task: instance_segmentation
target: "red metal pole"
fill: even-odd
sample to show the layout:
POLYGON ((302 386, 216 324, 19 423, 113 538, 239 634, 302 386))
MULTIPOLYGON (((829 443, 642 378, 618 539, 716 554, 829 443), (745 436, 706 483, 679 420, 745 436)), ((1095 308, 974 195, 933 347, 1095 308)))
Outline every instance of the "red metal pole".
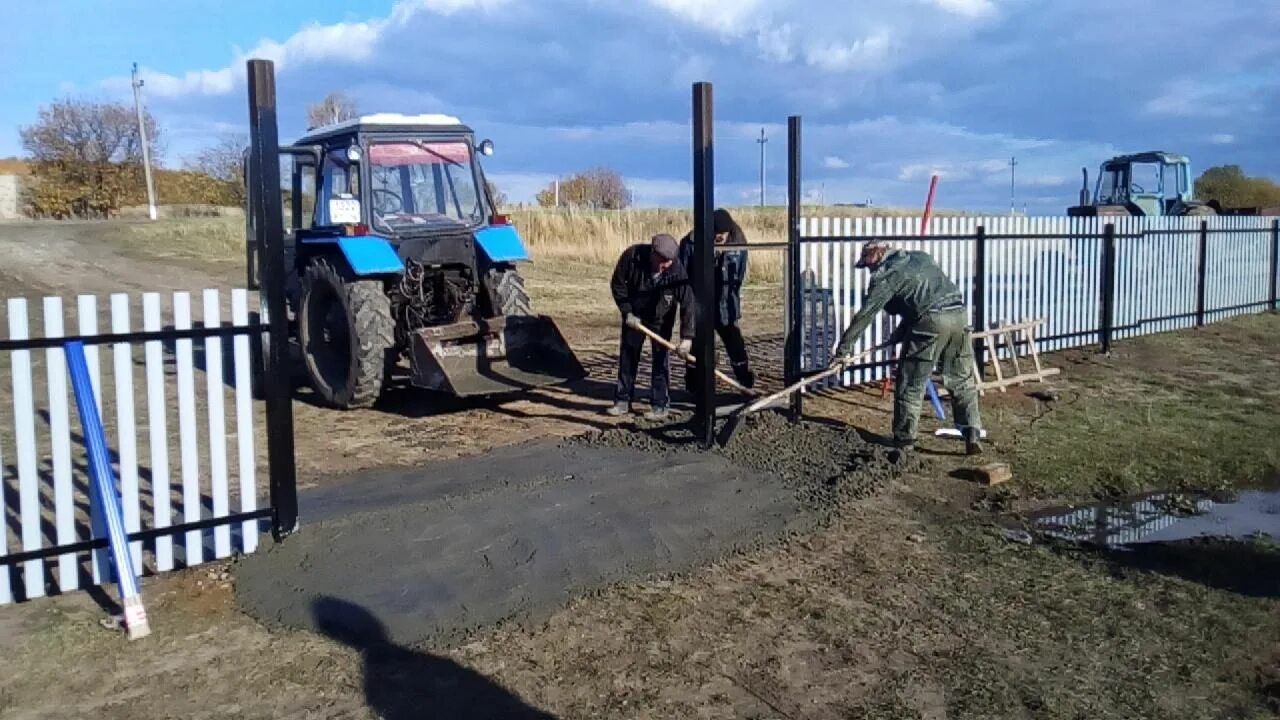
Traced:
POLYGON ((919 234, 923 235, 927 234, 928 224, 931 217, 932 206, 939 177, 936 173, 932 175, 926 201, 924 212, 922 218, 919 234))

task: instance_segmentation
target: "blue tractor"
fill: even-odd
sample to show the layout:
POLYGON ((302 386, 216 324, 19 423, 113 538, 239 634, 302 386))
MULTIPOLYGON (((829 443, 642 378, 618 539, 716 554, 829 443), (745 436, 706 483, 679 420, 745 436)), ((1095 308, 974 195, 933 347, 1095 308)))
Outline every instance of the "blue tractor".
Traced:
MULTIPOLYGON (((515 228, 496 210, 478 156, 493 154, 492 141, 475 142, 473 130, 452 116, 376 114, 315 128, 279 152, 292 158, 290 216, 285 232, 286 296, 291 332, 310 384, 324 404, 341 409, 368 407, 377 401, 406 358, 411 385, 456 396, 482 396, 568 382, 587 374, 551 318, 534 314, 517 264, 529 260, 527 249, 515 228)), ((249 287, 258 286, 250 240, 249 287)), ((256 184, 249 182, 251 204, 256 184)))

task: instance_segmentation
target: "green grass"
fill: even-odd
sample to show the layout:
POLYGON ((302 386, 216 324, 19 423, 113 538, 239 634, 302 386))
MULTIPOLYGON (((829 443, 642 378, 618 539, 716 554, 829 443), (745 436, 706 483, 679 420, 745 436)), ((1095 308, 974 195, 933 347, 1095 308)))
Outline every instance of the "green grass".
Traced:
POLYGON ((1102 498, 1159 489, 1210 490, 1271 482, 1280 476, 1280 389, 1273 381, 1280 368, 1280 314, 1247 316, 1199 330, 1122 341, 1116 344, 1117 363, 1101 358, 1064 368, 1063 393, 1056 407, 1033 423, 1013 428, 1012 461, 1020 489, 1037 496, 1091 497, 1102 498))
POLYGON ((144 259, 187 259, 211 261, 242 260, 245 256, 245 231, 243 218, 229 217, 212 217, 208 218, 187 218, 180 220, 147 221, 103 224, 100 233, 100 241, 128 254, 144 259))
POLYGON ((1080 547, 1041 545, 1027 547, 1007 542, 997 534, 961 524, 947 528, 944 542, 951 571, 928 587, 928 600, 957 636, 951 650, 924 662, 945 685, 949 717, 1117 718, 1174 717, 1185 718, 1269 718, 1280 705, 1274 660, 1280 644, 1280 625, 1276 617, 1274 573, 1280 569, 1280 552, 1272 545, 1244 543, 1185 544, 1112 555, 1080 547), (1257 581, 1256 573, 1266 573, 1268 580, 1257 581))

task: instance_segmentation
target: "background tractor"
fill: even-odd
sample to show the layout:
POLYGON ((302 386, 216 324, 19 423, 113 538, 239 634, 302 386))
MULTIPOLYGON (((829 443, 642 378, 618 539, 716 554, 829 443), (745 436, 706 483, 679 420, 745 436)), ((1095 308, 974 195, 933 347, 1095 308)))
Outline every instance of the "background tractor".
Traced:
POLYGON ((1164 217, 1230 215, 1272 215, 1280 212, 1280 208, 1244 207, 1224 207, 1216 199, 1194 200, 1189 157, 1160 150, 1113 157, 1102 164, 1091 201, 1087 168, 1081 168, 1084 178, 1078 205, 1067 209, 1068 216, 1141 216, 1164 217))
MULTIPOLYGON (((412 385, 457 396, 487 395, 577 380, 587 374, 551 318, 534 314, 517 264, 530 259, 517 230, 495 208, 477 155, 494 152, 490 140, 476 145, 473 131, 453 116, 378 114, 312 129, 279 153, 290 158, 292 167, 285 237, 286 293, 291 338, 296 340, 308 381, 326 405, 343 409, 372 406, 403 359, 407 359, 412 385)), ((252 237, 249 227, 249 287, 259 289, 252 237)), ((246 177, 251 205, 258 185, 246 177)))
POLYGON ((1092 201, 1089 194, 1087 169, 1082 168, 1084 180, 1080 195, 1080 204, 1067 209, 1068 216, 1181 216, 1218 214, 1211 205, 1193 200, 1189 157, 1160 151, 1152 151, 1114 157, 1102 163, 1092 201))

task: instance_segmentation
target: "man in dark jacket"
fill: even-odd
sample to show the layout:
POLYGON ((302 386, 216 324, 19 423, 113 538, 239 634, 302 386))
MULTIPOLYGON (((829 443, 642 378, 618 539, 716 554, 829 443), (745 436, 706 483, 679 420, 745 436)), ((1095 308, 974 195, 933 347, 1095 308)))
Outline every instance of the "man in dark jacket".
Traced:
POLYGON ((898 448, 906 452, 914 447, 925 384, 936 365, 940 366, 945 386, 950 390, 955 420, 964 437, 968 454, 981 453, 980 420, 974 372, 972 337, 962 293, 927 253, 890 248, 889 243, 874 241, 866 244, 855 267, 871 269, 870 280, 864 302, 851 320, 836 347, 832 367, 846 364, 856 341, 882 309, 903 319, 891 335, 889 343, 904 343, 897 367, 894 390, 893 437, 898 448))
MULTIPOLYGON (((637 327, 641 325, 667 339, 671 338, 677 311, 679 311, 681 340, 676 351, 681 357, 688 358, 691 350, 695 319, 694 297, 687 273, 678 258, 678 243, 666 233, 655 235, 649 244, 636 244, 624 251, 617 262, 611 281, 612 296, 622 316, 618 377, 614 405, 605 412, 618 417, 630 411, 634 393, 635 379, 645 336, 637 327)), ((651 410, 644 417, 652 421, 667 417, 669 400, 669 358, 667 349, 652 341, 651 410)))
MULTIPOLYGON (((750 388, 754 386, 755 378, 751 369, 744 339, 738 323, 741 318, 741 290, 747 274, 748 251, 742 250, 729 250, 725 246, 746 245, 745 234, 726 209, 715 209, 713 220, 714 240, 716 244, 714 278, 715 331, 724 343, 736 379, 744 386, 750 388)), ((681 240, 679 259, 685 267, 691 279, 697 277, 695 244, 691 232, 681 240)), ((696 394, 698 385, 696 372, 685 371, 686 389, 696 394)))

